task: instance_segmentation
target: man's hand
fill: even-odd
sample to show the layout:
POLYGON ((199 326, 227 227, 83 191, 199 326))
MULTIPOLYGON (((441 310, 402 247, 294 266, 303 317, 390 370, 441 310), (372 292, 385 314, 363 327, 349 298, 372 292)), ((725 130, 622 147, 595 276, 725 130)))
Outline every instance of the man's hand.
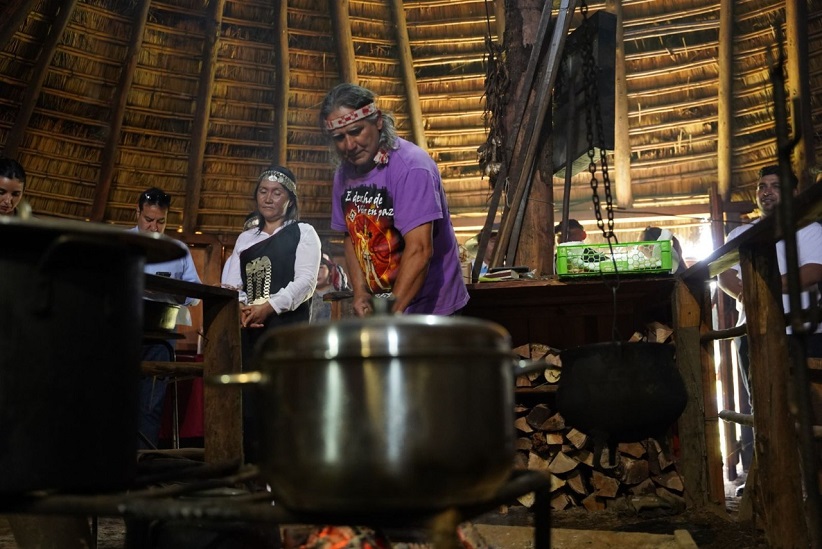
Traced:
POLYGON ((371 296, 366 294, 355 294, 353 299, 352 308, 356 316, 361 317, 371 316, 373 310, 371 300, 371 296))

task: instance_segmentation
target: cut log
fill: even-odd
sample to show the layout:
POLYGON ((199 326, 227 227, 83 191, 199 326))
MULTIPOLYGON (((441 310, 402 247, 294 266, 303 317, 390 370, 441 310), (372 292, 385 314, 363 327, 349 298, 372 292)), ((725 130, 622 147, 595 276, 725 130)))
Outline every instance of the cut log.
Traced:
POLYGON ((550 446, 562 446, 565 440, 564 435, 560 432, 549 432, 545 434, 546 443, 550 446))
POLYGON ((564 492, 560 491, 553 494, 550 499, 550 505, 552 509, 557 510, 563 510, 567 508, 573 504, 573 500, 564 492))
POLYGON ((582 505, 589 511, 601 511, 605 510, 605 505, 603 501, 599 499, 593 494, 592 494, 582 500, 582 505))
POLYGON ((526 417, 520 417, 515 420, 514 424, 515 428, 522 432, 527 433, 532 433, 533 429, 528 423, 526 417))
POLYGON ((659 322, 653 322, 647 325, 648 331, 648 342, 665 343, 673 333, 673 329, 666 325, 659 322))
POLYGON ((583 464, 593 469, 594 463, 594 459, 593 454, 591 451, 583 449, 573 455, 574 459, 583 464))
POLYGON ((622 471, 620 478, 622 482, 628 485, 635 485, 649 479, 649 465, 647 460, 643 459, 634 459, 624 455, 621 459, 622 471))
POLYGON ((528 376, 522 375, 524 376, 517 376, 515 382, 516 387, 532 387, 532 383, 528 376))
POLYGON ((543 431, 560 431, 566 429, 566 424, 564 419, 560 413, 556 413, 549 418, 540 425, 539 429, 543 431))
POLYGON ((585 481, 583 476, 579 469, 574 469, 576 470, 571 471, 566 478, 567 484, 569 488, 578 494, 585 496, 589 495, 589 492, 585 484, 585 481))
POLYGON ((669 469, 674 463, 670 458, 656 439, 649 439, 647 449, 651 475, 657 475, 669 469))
POLYGON ((653 477, 653 480, 657 485, 682 495, 684 489, 684 484, 681 476, 678 471, 674 470, 653 477))
POLYGON ((622 443, 618 444, 617 449, 620 453, 629 455, 635 458, 641 458, 646 455, 646 448, 642 443, 636 442, 631 443, 622 443))
POLYGON ((552 493, 562 488, 567 484, 566 480, 554 474, 550 474, 550 479, 551 483, 550 490, 552 493))
POLYGON ((528 454, 521 452, 516 452, 514 458, 514 470, 528 470, 528 454))
POLYGON ((579 465, 578 461, 570 457, 564 453, 560 452, 551 461, 549 467, 548 467, 551 472, 555 474, 563 474, 573 470, 579 465))
POLYGON ((525 507, 528 508, 532 507, 535 501, 535 493, 531 492, 518 497, 517 501, 525 507))
POLYGON ((544 404, 538 404, 532 408, 526 417, 528 423, 534 430, 543 430, 542 425, 550 419, 555 413, 544 404))
POLYGON ((630 494, 639 496, 642 495, 656 494, 657 487, 651 479, 652 478, 647 478, 635 486, 630 487, 628 491, 630 494))
POLYGON ((543 458, 534 452, 530 452, 528 456, 528 460, 527 467, 529 470, 540 471, 546 471, 556 472, 550 469, 550 461, 543 458))
POLYGON ((562 369, 557 367, 552 368, 546 368, 543 373, 546 381, 553 384, 558 383, 561 377, 562 369))
POLYGON ((527 437, 518 437, 515 442, 515 449, 518 450, 530 451, 533 446, 532 440, 527 437))
POLYGON ((566 434, 567 439, 575 448, 580 449, 584 448, 588 440, 588 436, 575 428, 571 428, 566 434))
POLYGON ((615 498, 619 490, 620 483, 617 479, 607 476, 594 469, 591 480, 591 483, 595 491, 594 494, 600 497, 607 498, 615 498))

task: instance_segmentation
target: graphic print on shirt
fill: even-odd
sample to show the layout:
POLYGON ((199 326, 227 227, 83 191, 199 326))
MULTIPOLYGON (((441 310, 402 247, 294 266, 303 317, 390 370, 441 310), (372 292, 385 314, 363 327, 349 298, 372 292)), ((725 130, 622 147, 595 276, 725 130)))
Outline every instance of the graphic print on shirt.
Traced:
POLYGON ((394 226, 394 217, 393 200, 385 188, 379 188, 374 185, 347 188, 342 195, 342 206, 349 234, 359 263, 370 291, 375 294, 390 292, 395 281, 404 244, 404 240, 399 232, 394 226))

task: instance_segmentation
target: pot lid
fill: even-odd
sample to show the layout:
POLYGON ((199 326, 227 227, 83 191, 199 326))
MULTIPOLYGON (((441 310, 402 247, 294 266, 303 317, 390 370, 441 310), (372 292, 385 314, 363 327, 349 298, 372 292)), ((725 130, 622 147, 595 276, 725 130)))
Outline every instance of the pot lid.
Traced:
POLYGON ((430 315, 376 315, 364 319, 354 318, 310 324, 304 323, 285 326, 273 329, 266 334, 260 345, 260 356, 262 360, 325 360, 335 358, 375 358, 379 357, 444 356, 466 357, 511 355, 510 335, 503 327, 493 322, 467 317, 449 317, 430 315))
POLYGON ((0 233, 4 242, 33 249, 45 249, 47 245, 57 237, 67 235, 93 239, 104 242, 126 246, 136 254, 145 256, 147 263, 165 262, 185 256, 185 250, 176 240, 157 233, 138 232, 99 223, 67 220, 26 219, 10 216, 0 216, 0 233))

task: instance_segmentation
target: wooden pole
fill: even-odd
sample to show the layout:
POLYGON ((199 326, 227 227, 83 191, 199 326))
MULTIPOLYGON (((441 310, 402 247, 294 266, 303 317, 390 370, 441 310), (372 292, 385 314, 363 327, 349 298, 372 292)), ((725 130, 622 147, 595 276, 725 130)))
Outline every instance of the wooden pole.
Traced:
POLYGON ((497 42, 501 44, 504 43, 504 35, 506 23, 505 4, 504 0, 493 0, 494 8, 495 24, 497 36, 497 42))
POLYGON ((334 35, 338 61, 338 68, 342 82, 353 83, 358 83, 358 77, 356 65, 354 48, 349 15, 349 0, 329 0, 330 10, 331 10, 334 35))
POLYGON ((207 130, 210 114, 213 85, 216 72, 216 62, 222 18, 225 0, 212 0, 209 4, 209 8, 206 16, 205 35, 201 69, 199 78, 196 109, 192 126, 191 146, 188 161, 188 175, 186 185, 186 199, 183 220, 183 233, 188 234, 194 233, 197 226, 197 214, 199 209, 202 184, 203 163, 207 138, 207 130))
POLYGON ((406 90, 406 104, 414 143, 427 151, 427 143, 419 96, 407 28, 405 13, 402 0, 391 0, 390 5, 395 28, 395 33, 404 85, 406 90))
POLYGON ((739 250, 743 284, 743 298, 746 310, 757 312, 746 316, 750 354, 750 370, 752 401, 754 412, 755 454, 758 471, 755 480, 761 500, 768 546, 772 548, 791 548, 808 547, 808 532, 804 516, 797 436, 790 410, 789 388, 791 384, 789 372, 789 361, 783 315, 779 272, 774 244, 770 243, 742 246, 739 250))
POLYGON ((706 318, 710 317, 710 302, 706 284, 696 285, 692 288, 682 279, 676 281, 675 301, 676 359, 678 368, 685 382, 688 393, 688 404, 678 422, 682 456, 680 469, 685 483, 685 498, 688 506, 698 508, 713 504, 724 506, 724 483, 722 477, 722 460, 719 446, 718 415, 712 354, 708 349, 712 348, 713 342, 701 343, 701 333, 706 330, 706 318))
POLYGON ((633 201, 631 182, 631 150, 629 134, 630 125, 629 123, 628 94, 626 74, 622 0, 613 1, 616 18, 615 58, 615 113, 614 156, 616 193, 617 203, 620 207, 632 207, 633 201))
POLYGON ((807 0, 787 0, 785 9, 786 19, 787 63, 788 96, 792 105, 792 125, 795 134, 801 132, 801 140, 794 151, 793 171, 799 178, 799 189, 803 190, 814 183, 810 170, 816 163, 814 144, 814 129, 811 113, 811 94, 809 84, 810 80, 808 64, 809 55, 807 26, 808 22, 807 0))
POLYGON ((24 23, 29 13, 31 12, 35 5, 39 3, 38 0, 19 0, 11 2, 4 8, 0 12, 0 19, 4 22, 0 29, 0 51, 4 50, 14 35, 21 27, 24 23))
POLYGON ((132 21, 132 33, 121 71, 114 99, 114 108, 110 119, 108 136, 102 153, 100 171, 97 184, 95 188, 90 219, 97 222, 103 221, 106 206, 109 196, 115 169, 115 161, 121 133, 128 95, 132 83, 143 41, 146 23, 151 2, 150 0, 141 0, 140 6, 132 21))
POLYGON ((280 0, 279 5, 279 11, 275 19, 274 32, 276 38, 275 57, 277 82, 275 92, 275 138, 273 160, 274 164, 283 165, 287 164, 288 108, 288 100, 290 88, 289 73, 289 54, 287 16, 288 6, 287 0, 280 0))
POLYGON ((717 161, 718 171, 717 175, 718 187, 718 192, 723 201, 729 201, 732 183, 733 110, 733 64, 734 14, 733 10, 734 0, 720 0, 720 19, 718 57, 719 70, 718 85, 718 128, 717 161))
POLYGON ((78 0, 68 0, 63 3, 58 3, 58 10, 55 16, 55 20, 47 39, 38 57, 37 62, 32 72, 32 78, 27 87, 23 101, 13 126, 9 132, 5 144, 4 155, 11 158, 16 158, 23 137, 28 126, 46 77, 48 73, 48 69, 65 30, 72 16, 78 0))

